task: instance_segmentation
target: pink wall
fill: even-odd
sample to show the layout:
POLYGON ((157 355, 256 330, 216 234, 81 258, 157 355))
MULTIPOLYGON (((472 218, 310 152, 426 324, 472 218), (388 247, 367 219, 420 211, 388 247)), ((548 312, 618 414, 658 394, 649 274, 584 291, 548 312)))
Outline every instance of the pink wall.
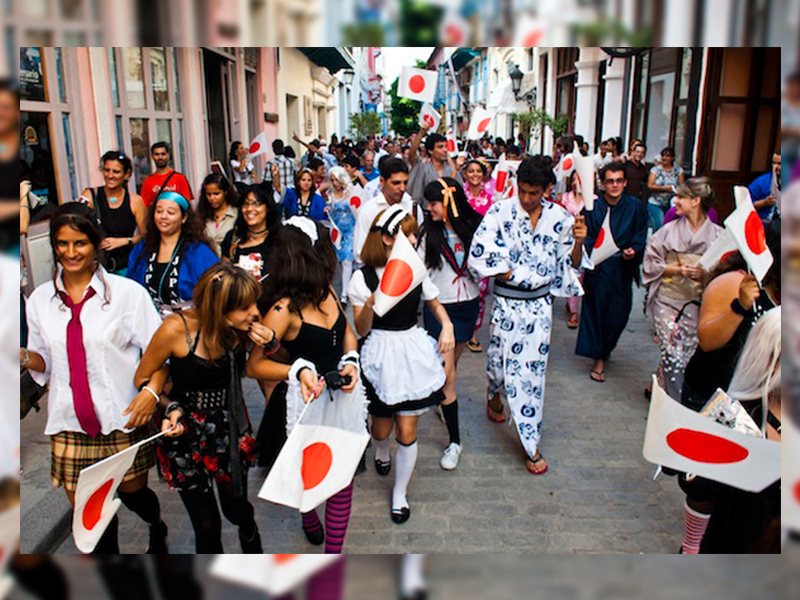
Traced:
POLYGON ((82 123, 73 121, 73 138, 77 148, 84 146, 87 162, 88 180, 84 182, 78 182, 79 193, 85 187, 97 187, 104 184, 99 167, 100 159, 102 152, 99 143, 98 118, 95 102, 96 95, 94 90, 95 80, 92 75, 91 63, 88 48, 76 48, 78 80, 82 82, 89 82, 90 85, 83 85, 79 86, 82 123))
MULTIPOLYGON (((260 55, 258 75, 258 87, 261 113, 258 117, 260 121, 260 127, 265 131, 270 143, 279 136, 279 123, 268 123, 263 121, 264 113, 279 114, 279 105, 277 77, 276 47, 263 47, 260 51, 260 55)), ((272 150, 265 156, 272 158, 272 150)))

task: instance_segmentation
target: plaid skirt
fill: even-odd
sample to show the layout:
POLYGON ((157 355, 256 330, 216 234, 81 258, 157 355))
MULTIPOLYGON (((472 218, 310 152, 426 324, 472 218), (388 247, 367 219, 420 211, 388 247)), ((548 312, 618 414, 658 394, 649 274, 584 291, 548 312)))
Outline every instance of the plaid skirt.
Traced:
MULTIPOLYGON (((96 439, 79 432, 61 432, 51 437, 51 452, 52 458, 51 479, 55 487, 63 486, 66 490, 74 493, 81 470, 130 447, 149 436, 152 428, 148 425, 136 429, 128 434, 117 430, 108 435, 98 435, 96 439)), ((152 444, 147 444, 138 450, 134 463, 123 478, 123 482, 127 482, 148 472, 155 464, 155 451, 152 444)))

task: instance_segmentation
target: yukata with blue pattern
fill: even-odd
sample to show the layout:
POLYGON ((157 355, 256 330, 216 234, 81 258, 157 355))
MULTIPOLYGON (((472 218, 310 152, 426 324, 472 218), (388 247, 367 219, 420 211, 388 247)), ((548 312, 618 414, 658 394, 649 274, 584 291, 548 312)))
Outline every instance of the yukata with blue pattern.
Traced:
POLYGON ((487 212, 473 239, 468 266, 477 279, 501 275, 511 271, 512 277, 505 283, 524 290, 534 290, 544 287, 549 291, 545 296, 532 300, 517 300, 496 296, 491 321, 491 340, 487 353, 488 399, 498 393, 507 399, 521 443, 532 460, 536 456, 542 432, 543 404, 545 389, 545 376, 550 349, 553 297, 573 297, 583 295, 579 270, 572 265, 571 253, 574 246, 574 218, 560 205, 545 200, 534 232, 528 215, 516 197, 494 204, 487 212))

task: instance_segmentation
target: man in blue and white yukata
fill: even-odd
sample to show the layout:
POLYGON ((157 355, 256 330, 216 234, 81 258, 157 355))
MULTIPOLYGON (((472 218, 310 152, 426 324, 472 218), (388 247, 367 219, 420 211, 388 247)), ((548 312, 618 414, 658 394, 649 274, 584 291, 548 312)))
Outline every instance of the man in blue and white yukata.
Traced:
POLYGON ((549 161, 539 157, 529 157, 522 162, 518 170, 518 196, 493 204, 473 238, 468 266, 478 280, 485 277, 495 277, 495 301, 491 321, 491 342, 487 352, 488 396, 488 415, 491 421, 506 422, 501 395, 506 397, 522 444, 529 458, 526 465, 529 472, 536 475, 546 473, 548 465, 539 451, 546 370, 550 347, 553 297, 583 296, 578 269, 583 261, 583 243, 587 233, 584 217, 573 218, 564 208, 545 197, 555 180, 549 161))

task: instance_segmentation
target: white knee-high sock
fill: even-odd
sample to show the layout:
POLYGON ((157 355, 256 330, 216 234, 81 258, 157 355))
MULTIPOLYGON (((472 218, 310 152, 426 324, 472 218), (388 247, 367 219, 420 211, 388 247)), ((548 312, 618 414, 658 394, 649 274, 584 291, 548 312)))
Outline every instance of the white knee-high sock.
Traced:
POLYGON ((398 448, 396 456, 395 479, 395 483, 393 491, 393 500, 392 507, 395 509, 405 508, 409 507, 406 495, 408 486, 412 476, 416 462, 418 453, 418 445, 416 441, 408 446, 398 443, 398 448))
POLYGON ((345 302, 347 299, 347 293, 350 281, 352 276, 353 270, 353 261, 342 261, 342 298, 345 302))
POLYGON ((411 597, 418 592, 426 589, 423 573, 424 559, 426 555, 422 554, 406 554, 403 558, 400 583, 402 596, 411 597))
POLYGON ((390 458, 390 442, 389 438, 382 440, 373 439, 375 447, 375 456, 376 460, 384 463, 389 462, 390 458))

